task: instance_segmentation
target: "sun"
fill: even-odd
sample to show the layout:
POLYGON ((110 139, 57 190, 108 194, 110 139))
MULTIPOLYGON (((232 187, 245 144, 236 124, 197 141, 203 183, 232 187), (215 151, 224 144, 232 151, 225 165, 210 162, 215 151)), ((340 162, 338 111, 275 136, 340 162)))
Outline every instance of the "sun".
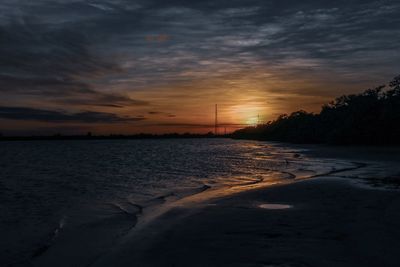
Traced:
POLYGON ((246 120, 246 124, 252 126, 256 126, 258 123, 258 117, 251 117, 246 120))

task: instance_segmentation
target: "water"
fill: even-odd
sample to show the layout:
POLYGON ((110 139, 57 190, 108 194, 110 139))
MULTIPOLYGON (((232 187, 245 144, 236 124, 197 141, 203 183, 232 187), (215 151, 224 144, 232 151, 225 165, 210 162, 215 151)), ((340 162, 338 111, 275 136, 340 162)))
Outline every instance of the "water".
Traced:
POLYGON ((353 167, 350 163, 327 160, 309 159, 298 150, 281 145, 252 141, 237 141, 225 139, 179 139, 175 140, 122 140, 76 141, 1 142, 0 158, 0 266, 23 266, 29 263, 51 258, 52 253, 57 256, 57 250, 68 249, 70 254, 80 254, 82 266, 86 266, 134 227, 141 212, 150 206, 161 205, 166 201, 174 201, 206 190, 260 183, 286 181, 318 175, 339 169, 353 167))

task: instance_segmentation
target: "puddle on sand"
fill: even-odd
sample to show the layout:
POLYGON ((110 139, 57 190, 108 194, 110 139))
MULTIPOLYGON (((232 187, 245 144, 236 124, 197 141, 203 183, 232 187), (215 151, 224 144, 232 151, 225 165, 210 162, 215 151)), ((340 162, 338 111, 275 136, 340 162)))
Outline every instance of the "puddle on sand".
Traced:
POLYGON ((265 204, 267 203, 258 205, 259 208, 266 209, 275 210, 284 209, 288 209, 293 207, 292 205, 280 204, 265 204))

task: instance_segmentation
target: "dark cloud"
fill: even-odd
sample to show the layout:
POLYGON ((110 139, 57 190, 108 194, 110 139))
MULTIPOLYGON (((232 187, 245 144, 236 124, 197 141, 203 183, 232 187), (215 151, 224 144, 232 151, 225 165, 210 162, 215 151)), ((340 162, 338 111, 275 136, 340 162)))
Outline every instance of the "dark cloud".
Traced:
POLYGON ((71 25, 62 26, 42 24, 37 19, 29 17, 27 13, 20 21, 8 21, 0 24, 0 55, 2 59, 0 63, 0 93, 7 95, 22 95, 26 97, 37 96, 54 101, 71 105, 92 105, 118 107, 124 106, 147 105, 145 101, 135 100, 117 93, 108 93, 93 89, 96 85, 93 81, 100 81, 109 75, 121 72, 119 65, 90 50, 94 40, 89 39, 84 32, 77 30, 71 25))
POLYGON ((146 119, 143 117, 122 117, 115 114, 110 113, 87 111, 82 112, 73 114, 64 112, 31 108, 17 107, 0 107, 0 118, 5 119, 15 120, 32 121, 37 121, 57 123, 69 122, 82 123, 121 123, 141 121, 146 119))
POLYGON ((20 78, 7 75, 0 75, 0 92, 7 94, 16 94, 26 96, 51 98, 52 102, 71 105, 85 105, 102 106, 115 107, 148 105, 148 102, 139 100, 132 99, 124 95, 97 91, 91 89, 89 85, 75 80, 67 79, 59 79, 43 78, 39 77, 35 78, 20 78))
MULTIPOLYGON (((146 126, 152 126, 171 127, 178 127, 197 128, 213 128, 216 126, 213 124, 206 124, 188 123, 160 123, 156 124, 146 124, 146 126)), ((218 124, 218 127, 237 127, 239 128, 248 126, 248 124, 230 123, 222 123, 218 124)))
POLYGON ((195 75, 215 76, 260 65, 269 65, 276 76, 285 71, 295 74, 334 69, 346 74, 372 72, 368 65, 373 64, 376 72, 383 73, 398 66, 399 58, 396 45, 400 40, 399 34, 400 22, 399 16, 400 4, 393 0, 381 0, 323 1, 319 0, 297 1, 292 0, 282 1, 275 0, 225 1, 132 1, 124 0, 108 1, 104 0, 90 1, 21 1, 16 4, 8 0, 2 5, 9 15, 4 15, 0 34, 4 38, 0 50, 2 57, 1 67, 22 78, 26 75, 50 78, 67 82, 57 88, 73 87, 75 82, 89 84, 91 80, 103 78, 108 82, 117 84, 127 79, 112 78, 113 73, 124 71, 134 88, 141 88, 156 83, 164 84, 173 81, 190 81, 193 75, 188 75, 188 70, 196 70, 195 75), (150 35, 155 36, 164 35, 169 37, 165 42, 150 42, 145 38, 150 35), (125 56, 118 62, 112 57, 120 54, 125 56), (221 68, 221 64, 230 64, 232 69, 221 68))
POLYGON ((166 112, 154 111, 153 111, 149 111, 148 114, 153 115, 164 115, 164 116, 172 118, 173 117, 177 117, 175 116, 177 115, 166 112))
MULTIPOLYGON (((95 55, 89 48, 90 42, 84 34, 67 27, 55 27, 52 25, 41 24, 34 19, 30 20, 28 16, 27 18, 22 18, 22 21, 3 23, 0 28, 0 33, 2 41, 0 45, 2 74, 7 74, 16 79, 29 79, 32 81, 37 80, 33 85, 55 85, 51 83, 56 83, 67 86, 82 83, 78 78, 86 77, 87 78, 98 77, 107 72, 117 70, 117 66, 95 55)), ((57 91, 57 86, 52 88, 57 91)))
POLYGON ((150 104, 145 101, 132 99, 126 96, 118 94, 106 93, 96 91, 92 90, 88 90, 78 95, 79 97, 74 96, 70 97, 64 96, 59 96, 56 100, 57 102, 66 104, 77 105, 90 105, 97 106, 114 107, 121 108, 125 106, 144 106, 150 104))

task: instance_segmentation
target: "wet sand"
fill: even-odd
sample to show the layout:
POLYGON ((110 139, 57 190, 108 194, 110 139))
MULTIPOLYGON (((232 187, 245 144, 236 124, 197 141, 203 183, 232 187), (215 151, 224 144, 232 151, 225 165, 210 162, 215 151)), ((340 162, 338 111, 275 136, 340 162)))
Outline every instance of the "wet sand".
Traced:
POLYGON ((148 225, 113 252, 97 262, 94 266, 398 266, 398 249, 400 245, 400 195, 398 191, 362 188, 338 178, 321 177, 316 179, 306 180, 287 185, 281 185, 246 192, 207 203, 188 207, 176 207, 148 225), (291 208, 279 209, 266 209, 259 206, 267 203, 291 205, 291 208))
MULTIPOLYGON (((397 187, 377 186, 365 181, 374 173, 369 170, 364 173, 337 172, 325 176, 241 192, 215 199, 178 205, 130 234, 108 254, 98 259, 92 266, 247 266, 316 266, 399 266, 398 251, 400 244, 400 195, 397 187), (353 177, 362 177, 361 181, 353 177)), ((366 160, 359 153, 359 157, 350 156, 350 159, 366 160)), ((393 166, 390 155, 384 163, 393 166)), ((367 160, 377 160, 377 158, 368 156, 367 160)), ((393 177, 388 181, 399 180, 393 177)))

